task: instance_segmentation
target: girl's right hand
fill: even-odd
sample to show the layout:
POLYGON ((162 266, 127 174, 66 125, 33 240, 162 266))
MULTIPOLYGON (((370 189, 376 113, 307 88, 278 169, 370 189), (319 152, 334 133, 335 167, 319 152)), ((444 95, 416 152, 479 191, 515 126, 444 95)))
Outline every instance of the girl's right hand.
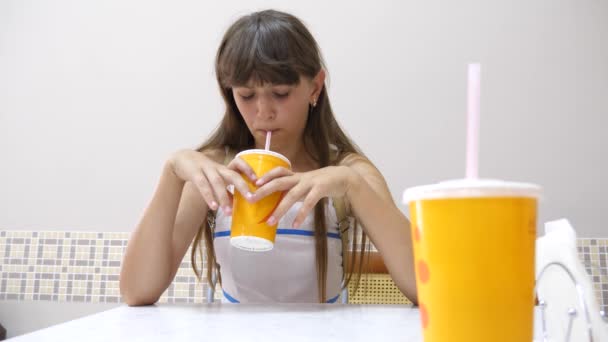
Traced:
POLYGON ((240 158, 235 158, 226 166, 216 162, 204 153, 192 150, 180 150, 172 155, 168 162, 174 174, 182 180, 186 182, 190 182, 196 186, 210 209, 216 210, 221 206, 224 212, 229 216, 232 211, 232 196, 227 189, 228 185, 233 185, 236 191, 239 191, 248 201, 252 196, 249 187, 241 175, 246 175, 253 183, 258 179, 252 169, 245 161, 240 158))

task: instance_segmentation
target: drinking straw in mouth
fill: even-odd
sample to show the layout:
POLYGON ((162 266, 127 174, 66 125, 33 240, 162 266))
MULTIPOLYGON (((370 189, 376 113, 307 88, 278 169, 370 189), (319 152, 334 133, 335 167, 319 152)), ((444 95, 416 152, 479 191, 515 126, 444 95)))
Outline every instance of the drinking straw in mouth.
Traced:
POLYGON ((266 138, 265 146, 265 150, 269 151, 268 150, 270 149, 271 137, 272 132, 271 131, 267 131, 266 138))

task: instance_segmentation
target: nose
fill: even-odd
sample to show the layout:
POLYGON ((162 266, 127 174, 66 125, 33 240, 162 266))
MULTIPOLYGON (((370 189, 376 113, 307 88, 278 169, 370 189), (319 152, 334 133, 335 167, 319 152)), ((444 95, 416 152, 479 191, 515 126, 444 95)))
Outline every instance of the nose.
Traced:
POLYGON ((262 119, 267 120, 271 120, 275 118, 276 116, 275 110, 273 105, 271 101, 264 96, 259 96, 257 100, 257 116, 262 119))

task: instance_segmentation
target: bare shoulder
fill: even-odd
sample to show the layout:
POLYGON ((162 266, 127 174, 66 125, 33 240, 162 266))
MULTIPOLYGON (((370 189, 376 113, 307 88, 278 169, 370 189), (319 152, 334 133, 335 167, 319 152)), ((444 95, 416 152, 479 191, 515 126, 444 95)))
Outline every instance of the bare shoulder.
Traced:
POLYGON ((346 166, 352 168, 359 173, 363 173, 367 175, 373 175, 382 177, 379 171, 371 161, 366 157, 360 154, 356 153, 347 153, 343 157, 338 164, 338 166, 346 166))
MULTIPOLYGON (((355 153, 349 153, 345 156, 344 156, 338 164, 338 166, 345 166, 350 168, 356 172, 360 177, 357 178, 361 181, 365 182, 379 195, 384 199, 392 201, 392 195, 391 195, 387 184, 384 177, 375 165, 365 156, 355 153)), ((350 203, 346 203, 348 209, 350 210, 350 203)))
POLYGON ((199 152, 202 153, 207 157, 218 163, 222 163, 224 160, 226 156, 226 149, 223 147, 210 147, 199 152))
MULTIPOLYGON (((180 204, 180 212, 183 210, 187 217, 191 215, 195 216, 197 220, 202 217, 201 213, 206 213, 208 209, 206 204, 197 186, 189 181, 185 183, 180 204)), ((227 153, 223 147, 222 147, 212 147, 197 152, 201 153, 213 161, 222 164, 227 153)), ((180 216, 178 211, 178 218, 180 216)))
MULTIPOLYGON (((200 206, 206 206, 202 197, 196 185, 191 182, 186 182, 184 188, 184 192, 182 197, 182 201, 188 202, 192 201, 196 202, 200 206)), ((203 154, 208 158, 217 163, 223 163, 226 156, 226 152, 225 148, 221 147, 211 147, 197 152, 203 154)))

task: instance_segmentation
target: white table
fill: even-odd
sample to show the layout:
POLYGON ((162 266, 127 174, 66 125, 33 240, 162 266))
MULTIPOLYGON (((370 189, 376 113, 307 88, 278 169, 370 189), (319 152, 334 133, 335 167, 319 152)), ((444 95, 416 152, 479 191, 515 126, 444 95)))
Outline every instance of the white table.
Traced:
POLYGON ((197 305, 160 305, 141 307, 120 307, 17 337, 11 340, 16 342, 29 341, 163 341, 310 341, 389 341, 422 342, 422 337, 418 310, 409 306, 401 305, 351 305, 329 304, 287 304, 265 305, 241 304, 218 304, 197 305))

